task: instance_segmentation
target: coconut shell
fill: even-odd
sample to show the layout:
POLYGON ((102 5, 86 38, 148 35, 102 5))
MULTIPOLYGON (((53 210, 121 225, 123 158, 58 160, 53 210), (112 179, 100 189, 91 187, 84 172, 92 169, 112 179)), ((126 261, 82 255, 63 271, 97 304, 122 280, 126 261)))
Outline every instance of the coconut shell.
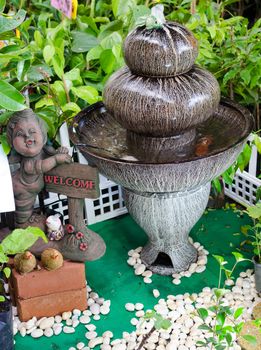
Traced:
POLYGON ((240 331, 240 336, 238 341, 243 350, 260 350, 261 348, 261 334, 259 328, 254 325, 253 321, 247 321, 243 326, 241 332, 240 331), (250 335, 255 337, 256 339, 256 345, 253 344, 243 338, 244 335, 250 335))
POLYGON ((26 252, 18 254, 15 255, 14 260, 14 266, 17 272, 18 272, 21 274, 25 274, 30 272, 34 270, 36 266, 37 262, 35 257, 31 252, 27 251, 26 252))
POLYGON ((41 261, 44 268, 48 270, 55 270, 63 266, 63 257, 61 253, 57 250, 52 248, 47 248, 49 249, 44 250, 41 255, 41 261))

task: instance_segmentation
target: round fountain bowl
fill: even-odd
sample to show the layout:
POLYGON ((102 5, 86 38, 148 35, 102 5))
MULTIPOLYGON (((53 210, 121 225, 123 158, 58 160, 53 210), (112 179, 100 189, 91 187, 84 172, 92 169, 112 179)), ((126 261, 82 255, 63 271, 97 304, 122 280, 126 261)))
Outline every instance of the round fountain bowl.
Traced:
POLYGON ((172 22, 166 22, 161 28, 155 29, 148 29, 145 27, 138 27, 128 34, 124 43, 124 57, 127 65, 134 74, 153 77, 161 76, 162 77, 173 76, 184 73, 190 70, 198 54, 198 48, 197 41, 191 32, 186 28, 178 23, 172 22))
POLYGON ((164 137, 176 135, 203 122, 210 117, 212 111, 216 109, 220 100, 220 91, 218 83, 214 76, 209 72, 195 65, 189 72, 179 76, 164 78, 153 78, 137 76, 133 75, 127 67, 122 68, 112 75, 106 84, 104 92, 104 101, 108 110, 121 125, 128 130, 149 136, 164 137))
MULTIPOLYGON (((88 160, 97 166, 100 172, 117 183, 128 189, 139 192, 146 192, 157 193, 185 191, 204 185, 225 171, 236 159, 241 151, 244 144, 253 127, 253 119, 250 113, 244 108, 229 100, 222 100, 215 112, 208 119, 196 128, 196 136, 190 147, 186 146, 186 151, 182 153, 173 150, 161 157, 160 138, 156 156, 152 157, 144 151, 135 150, 128 145, 128 138, 127 131, 111 116, 102 103, 98 103, 82 111, 75 117, 74 124, 70 129, 70 138, 88 160), (212 140, 207 144, 201 141, 206 139, 212 140)), ((146 143, 141 146, 146 148, 146 143)))

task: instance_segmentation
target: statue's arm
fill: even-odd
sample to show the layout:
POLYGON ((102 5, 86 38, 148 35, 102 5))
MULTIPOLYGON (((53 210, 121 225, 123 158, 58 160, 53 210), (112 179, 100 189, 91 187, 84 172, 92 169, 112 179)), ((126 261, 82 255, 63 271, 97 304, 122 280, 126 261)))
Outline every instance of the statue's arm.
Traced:
POLYGON ((71 157, 67 154, 57 154, 53 156, 45 159, 31 160, 27 160, 24 164, 24 169, 27 174, 35 175, 42 174, 49 171, 55 167, 60 164, 66 163, 70 163, 71 161, 71 157))

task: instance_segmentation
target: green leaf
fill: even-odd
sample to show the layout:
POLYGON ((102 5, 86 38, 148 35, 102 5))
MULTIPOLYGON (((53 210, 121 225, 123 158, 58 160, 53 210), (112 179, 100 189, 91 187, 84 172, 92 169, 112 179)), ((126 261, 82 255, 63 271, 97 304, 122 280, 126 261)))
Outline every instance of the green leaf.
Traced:
POLYGON ((250 70, 246 68, 246 69, 241 70, 240 72, 240 76, 243 80, 246 85, 248 85, 250 81, 251 77, 250 72, 250 70))
POLYGON ((100 44, 103 49, 112 49, 114 45, 121 44, 122 44, 122 39, 121 35, 117 32, 113 32, 108 36, 103 39, 100 44))
POLYGON ((1 295, 0 296, 0 302, 4 302, 5 301, 5 297, 1 295))
POLYGON ((226 317, 225 313, 221 312, 222 313, 218 313, 216 317, 217 324, 221 326, 223 326, 225 322, 226 317))
POLYGON ((57 80, 53 83, 55 84, 51 84, 52 91, 53 91, 61 106, 67 103, 66 95, 63 82, 58 80, 57 80))
POLYGON ((261 203, 257 203, 255 206, 251 206, 247 207, 247 212, 250 217, 254 219, 258 219, 261 218, 261 203))
POLYGON ((101 54, 103 50, 104 49, 100 46, 95 46, 97 47, 94 47, 88 52, 86 58, 88 64, 91 60, 99 59, 101 54))
POLYGON ((214 288, 214 293, 217 298, 218 299, 219 299, 225 294, 226 290, 225 289, 217 288, 215 290, 214 288))
POLYGON ((233 68, 235 69, 231 69, 224 75, 223 82, 225 84, 227 84, 228 81, 232 79, 239 73, 240 69, 238 68, 233 68))
POLYGON ((251 335, 243 335, 242 338, 243 338, 251 344, 255 346, 257 345, 257 342, 256 337, 255 337, 251 335))
POLYGON ((54 101, 53 101, 52 97, 50 97, 46 95, 38 101, 35 105, 35 107, 36 109, 47 106, 52 106, 54 105, 54 101))
POLYGON ((204 320, 208 317, 208 310, 204 308, 201 308, 197 309, 197 311, 200 317, 204 320))
POLYGON ((227 261, 224 260, 224 257, 217 255, 213 255, 214 258, 218 261, 219 265, 223 266, 223 265, 227 264, 227 261))
POLYGON ((2 264, 7 263, 9 259, 8 258, 4 251, 4 250, 1 244, 0 245, 0 264, 2 264))
POLYGON ((216 179, 212 180, 212 183, 214 187, 218 193, 221 193, 222 188, 221 185, 219 178, 214 178, 216 179))
POLYGON ((90 86, 82 86, 78 87, 72 87, 71 91, 78 97, 86 101, 90 104, 92 104, 98 101, 99 98, 98 91, 94 88, 90 86))
POLYGON ((6 2, 5 0, 0 0, 0 12, 3 12, 5 8, 6 2))
POLYGON ((241 307, 237 309, 236 309, 234 313, 234 319, 235 319, 239 318, 242 314, 244 310, 244 309, 245 308, 241 307))
POLYGON ((86 52, 90 50, 91 48, 95 47, 100 44, 99 43, 96 37, 88 33, 76 31, 72 31, 73 40, 72 47, 72 51, 77 53, 86 52))
POLYGON ((74 87, 76 85, 81 85, 82 83, 81 73, 79 68, 74 68, 68 72, 64 74, 64 78, 67 80, 69 80, 73 83, 74 87))
POLYGON ((113 13, 116 18, 122 16, 126 17, 130 12, 132 8, 136 5, 136 1, 134 0, 112 0, 112 9, 113 13))
POLYGON ((50 64, 52 59, 55 54, 55 48, 51 45, 46 45, 43 50, 43 55, 44 59, 47 64, 50 64))
POLYGON ((208 326, 204 324, 201 325, 197 328, 199 329, 206 330, 210 332, 213 330, 208 326))
POLYGON ((14 112, 5 112, 1 114, 0 115, 0 125, 5 125, 13 113, 14 112))
POLYGON ((7 17, 0 15, 0 33, 3 33, 14 29, 18 27, 24 20, 26 15, 26 11, 22 9, 21 9, 13 16, 7 17))
POLYGON ((38 238, 42 238, 46 243, 47 240, 45 234, 40 228, 34 227, 29 227, 25 229, 16 229, 3 240, 1 244, 4 251, 6 255, 12 255, 23 252, 24 251, 29 248, 35 243, 38 238))
POLYGON ((260 153, 261 155, 261 139, 256 133, 254 136, 254 144, 257 148, 259 154, 260 153))
POLYGON ((237 252, 232 252, 232 253, 234 256, 237 262, 239 262, 247 260, 248 259, 245 259, 241 253, 237 252))
POLYGON ((105 73, 109 74, 113 72, 116 61, 115 57, 111 49, 107 49, 102 52, 100 56, 100 61, 101 67, 104 71, 105 73))
POLYGON ((5 267, 3 270, 3 272, 6 278, 9 278, 11 274, 11 269, 9 267, 5 267))
POLYGON ((171 325, 171 324, 170 320, 166 319, 163 319, 161 323, 161 328, 165 330, 167 330, 171 325))
POLYGON ((11 150, 11 146, 9 144, 7 140, 6 134, 2 134, 1 136, 0 134, 0 143, 2 146, 3 150, 6 155, 9 154, 10 150, 11 150))
POLYGON ((25 101, 24 96, 16 89, 6 81, 0 80, 0 107, 13 111, 18 111, 28 108, 23 104, 25 101))
POLYGON ((39 64, 37 65, 33 65, 28 69, 27 74, 28 80, 33 81, 38 81, 45 80, 47 76, 48 77, 49 77, 53 76, 53 73, 51 69, 48 65, 43 64, 39 64))
POLYGON ((207 26, 207 28, 206 28, 209 32, 212 39, 214 39, 216 35, 216 26, 207 26))
POLYGON ((72 102, 68 103, 62 106, 62 110, 63 112, 70 111, 74 112, 73 115, 74 115, 80 112, 81 110, 81 109, 76 103, 72 102))
POLYGON ((252 228, 250 225, 245 225, 240 227, 241 232, 245 235, 247 235, 249 230, 252 228))

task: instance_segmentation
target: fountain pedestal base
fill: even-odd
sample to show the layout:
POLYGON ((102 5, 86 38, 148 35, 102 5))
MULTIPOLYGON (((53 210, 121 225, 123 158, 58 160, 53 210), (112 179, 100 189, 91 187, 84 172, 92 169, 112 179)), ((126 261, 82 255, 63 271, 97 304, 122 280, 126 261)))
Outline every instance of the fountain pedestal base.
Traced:
POLYGON ((140 193, 124 189, 126 205, 129 212, 136 222, 141 226, 150 239, 143 249, 141 253, 142 262, 153 272, 164 275, 168 275, 187 270, 191 264, 197 260, 197 251, 188 239, 189 233, 192 228, 202 215, 207 205, 210 189, 210 183, 206 184, 190 191, 183 192, 161 193, 140 193))

